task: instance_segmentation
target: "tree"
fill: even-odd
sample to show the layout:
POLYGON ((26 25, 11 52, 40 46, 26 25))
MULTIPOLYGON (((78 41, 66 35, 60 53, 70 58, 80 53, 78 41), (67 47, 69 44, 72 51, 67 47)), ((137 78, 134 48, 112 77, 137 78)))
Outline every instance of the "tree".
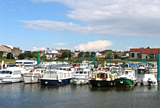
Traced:
POLYGON ((63 51, 62 53, 62 57, 63 59, 69 57, 69 53, 67 51, 63 51))
POLYGON ((92 58, 97 54, 95 52, 91 52, 91 56, 92 58))
POLYGON ((90 52, 86 52, 85 55, 86 58, 90 57, 90 52))
POLYGON ((115 60, 116 59, 120 58, 116 53, 114 56, 115 60))
POLYGON ((83 56, 83 51, 78 54, 78 58, 82 58, 83 56))
POLYGON ((21 54, 17 57, 20 59, 24 59, 25 58, 25 54, 23 54, 25 53, 21 54))
POLYGON ((40 53, 38 52, 34 52, 33 55, 33 57, 37 58, 37 55, 40 53))
POLYGON ((12 53, 8 53, 7 55, 7 59, 14 59, 13 54, 12 53))
POLYGON ((28 57, 29 58, 33 58, 33 56, 31 52, 26 52, 25 54, 24 52, 25 58, 28 57))
POLYGON ((41 57, 44 61, 46 59, 46 55, 44 55, 41 57))
POLYGON ((112 51, 108 51, 106 54, 106 58, 109 58, 107 59, 112 58, 114 57, 114 53, 112 51))

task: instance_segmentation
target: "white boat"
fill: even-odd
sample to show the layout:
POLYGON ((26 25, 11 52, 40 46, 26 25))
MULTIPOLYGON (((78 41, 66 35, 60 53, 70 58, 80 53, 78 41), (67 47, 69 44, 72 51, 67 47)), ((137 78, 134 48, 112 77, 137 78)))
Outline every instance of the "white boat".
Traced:
POLYGON ((79 85, 80 84, 85 84, 89 83, 89 79, 91 78, 91 70, 87 68, 83 69, 84 68, 78 68, 74 74, 73 84, 79 85))
POLYGON ((137 81, 136 75, 136 71, 130 68, 127 68, 123 70, 118 72, 117 75, 118 73, 118 78, 115 79, 115 86, 118 87, 131 87, 135 85, 137 81))
POLYGON ((34 67, 37 63, 37 61, 31 60, 17 60, 16 59, 15 64, 17 67, 21 67, 27 70, 28 71, 30 71, 34 69, 34 67))
POLYGON ((65 84, 70 83, 72 78, 73 78, 74 73, 74 69, 69 67, 60 67, 55 70, 49 70, 43 73, 45 74, 43 76, 40 80, 41 84, 50 84, 54 85, 65 84))
POLYGON ((21 68, 15 67, 11 67, 9 68, 0 70, 0 83, 13 83, 23 81, 22 73, 23 69, 21 68))
POLYGON ((40 78, 43 76, 45 69, 35 69, 33 72, 27 73, 24 74, 24 83, 27 84, 39 83, 40 82, 40 78))
POLYGON ((144 74, 143 83, 143 85, 149 85, 147 86, 157 85, 157 80, 154 74, 144 74))

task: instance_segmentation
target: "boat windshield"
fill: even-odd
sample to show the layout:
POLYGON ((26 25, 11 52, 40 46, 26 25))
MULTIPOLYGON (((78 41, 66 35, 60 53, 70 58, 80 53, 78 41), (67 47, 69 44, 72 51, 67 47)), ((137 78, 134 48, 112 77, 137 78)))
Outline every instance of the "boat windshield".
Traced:
POLYGON ((0 74, 12 74, 12 71, 0 71, 0 74))

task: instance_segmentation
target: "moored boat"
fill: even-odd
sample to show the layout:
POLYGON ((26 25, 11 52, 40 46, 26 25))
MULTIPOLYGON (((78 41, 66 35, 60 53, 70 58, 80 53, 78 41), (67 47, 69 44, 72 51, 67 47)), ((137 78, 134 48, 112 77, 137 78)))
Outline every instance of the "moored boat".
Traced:
POLYGON ((0 70, 0 83, 13 83, 23 81, 22 73, 23 69, 16 67, 11 67, 9 68, 0 70))
POLYGON ((88 68, 78 68, 74 74, 73 83, 74 84, 78 85, 82 84, 86 84, 89 83, 89 80, 91 76, 91 70, 88 68))
POLYGON ((115 79, 115 86, 118 87, 131 87, 135 85, 136 83, 135 70, 130 69, 127 69, 123 70, 117 74, 119 75, 118 78, 115 79))
POLYGON ((53 85, 57 85, 66 84, 70 83, 72 78, 73 78, 74 71, 69 67, 60 67, 56 70, 49 70, 43 73, 45 74, 43 76, 40 80, 41 84, 46 85, 51 85, 49 84, 53 85))
POLYGON ((114 73, 112 73, 108 71, 99 70, 94 72, 93 71, 93 76, 90 81, 91 86, 104 87, 113 87, 114 85, 114 81, 117 75, 115 74, 117 73, 112 72, 114 73))

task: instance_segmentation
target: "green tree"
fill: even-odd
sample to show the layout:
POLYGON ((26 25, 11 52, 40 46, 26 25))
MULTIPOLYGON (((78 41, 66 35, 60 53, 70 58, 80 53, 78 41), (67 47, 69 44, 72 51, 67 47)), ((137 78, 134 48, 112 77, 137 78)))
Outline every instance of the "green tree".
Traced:
POLYGON ((83 51, 78 54, 78 58, 82 58, 83 56, 83 51))
POLYGON ((63 51, 62 53, 62 57, 63 59, 69 57, 69 53, 67 51, 63 51))
POLYGON ((115 60, 116 59, 120 58, 116 53, 114 56, 115 60))
POLYGON ((91 56, 92 58, 97 54, 95 52, 91 52, 91 56))
POLYGON ((31 52, 26 52, 25 54, 24 52, 25 58, 28 57, 29 58, 33 58, 33 56, 31 52))
POLYGON ((106 58, 109 58, 107 59, 112 58, 114 57, 114 53, 112 51, 108 51, 106 54, 106 58))
POLYGON ((7 55, 7 59, 14 59, 13 54, 12 53, 8 53, 7 55))
POLYGON ((90 57, 90 52, 86 52, 85 55, 86 58, 90 57))
POLYGON ((45 54, 41 57, 44 61, 46 59, 46 55, 45 54))
POLYGON ((25 53, 21 54, 17 57, 20 59, 24 59, 25 58, 25 54, 23 54, 25 53))
POLYGON ((37 55, 40 53, 38 52, 33 52, 33 57, 37 58, 37 55))

